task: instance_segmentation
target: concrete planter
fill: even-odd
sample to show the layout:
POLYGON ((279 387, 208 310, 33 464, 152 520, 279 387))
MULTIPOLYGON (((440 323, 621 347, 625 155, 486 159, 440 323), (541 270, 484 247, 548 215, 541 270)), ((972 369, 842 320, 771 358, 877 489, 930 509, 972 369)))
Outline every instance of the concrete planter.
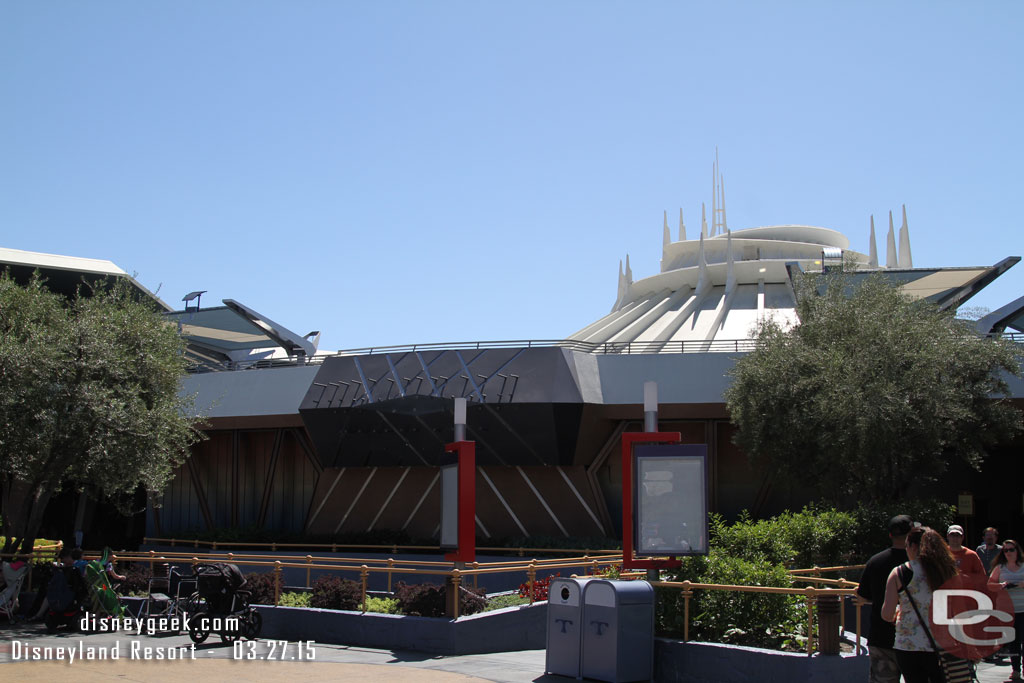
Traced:
POLYGON ((699 683, 861 683, 869 677, 869 658, 863 655, 809 656, 802 653, 792 653, 715 643, 687 642, 658 638, 655 644, 655 679, 659 681, 699 683))
POLYGON ((407 650, 448 655, 519 651, 544 648, 546 633, 546 603, 513 607, 462 617, 457 620, 307 608, 257 606, 264 621, 260 638, 304 640, 392 650, 407 650))

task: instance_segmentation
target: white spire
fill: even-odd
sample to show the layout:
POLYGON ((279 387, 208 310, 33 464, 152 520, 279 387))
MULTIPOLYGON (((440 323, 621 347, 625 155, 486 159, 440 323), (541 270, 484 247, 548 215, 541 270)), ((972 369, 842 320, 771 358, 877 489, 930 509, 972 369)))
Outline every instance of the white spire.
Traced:
POLYGON ((890 210, 889 215, 889 230, 887 236, 887 247, 886 268, 894 268, 898 267, 898 262, 896 244, 893 222, 892 212, 890 210))
POLYGON ((698 274, 697 291, 700 292, 704 291, 710 284, 708 276, 706 258, 705 260, 704 239, 704 235, 702 234, 699 241, 698 262, 698 274))
POLYGON ((705 205, 702 201, 701 234, 702 237, 708 237, 708 230, 705 211, 705 205))
POLYGON ((713 165, 713 183, 712 206, 712 220, 710 232, 710 236, 714 237, 717 233, 717 197, 718 193, 717 180, 717 159, 718 155, 716 145, 716 159, 713 165))
POLYGON ((669 227, 667 221, 667 209, 664 213, 663 240, 663 249, 671 243, 671 239, 669 227))
POLYGON ((625 263, 625 277, 627 286, 633 284, 633 275, 631 270, 629 258, 629 254, 627 252, 625 263))
POLYGON ((902 224, 899 234, 899 253, 898 262, 900 268, 913 268, 908 225, 906 213, 905 203, 902 208, 902 224))
POLYGON ((878 266, 876 239, 873 215, 871 215, 870 222, 869 253, 869 260, 868 265, 873 268, 877 268, 878 266))
POLYGON ((727 224, 725 200, 724 195, 724 176, 720 176, 721 205, 721 225, 723 232, 728 230, 727 224))
POLYGON ((616 300, 612 308, 612 312, 618 310, 625 304, 626 286, 623 268, 623 263, 620 258, 619 265, 618 276, 617 295, 616 300))
POLYGON ((727 238, 727 244, 726 248, 727 252, 727 274, 725 291, 728 293, 732 291, 736 287, 737 281, 735 271, 733 248, 731 240, 731 231, 727 230, 726 232, 727 238))
POLYGON ((683 218, 683 211, 680 207, 679 220, 679 233, 678 235, 679 241, 686 241, 686 230, 683 218))

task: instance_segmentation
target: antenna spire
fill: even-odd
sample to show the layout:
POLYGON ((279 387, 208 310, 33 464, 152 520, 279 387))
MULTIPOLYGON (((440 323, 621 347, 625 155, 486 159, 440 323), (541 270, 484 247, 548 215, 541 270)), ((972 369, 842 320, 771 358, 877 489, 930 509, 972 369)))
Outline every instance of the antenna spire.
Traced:
POLYGON ((680 207, 679 218, 679 232, 678 236, 680 241, 686 241, 686 230, 683 218, 683 211, 680 207))
POLYGON ((878 268, 878 259, 876 241, 875 229, 873 215, 871 215, 870 220, 869 254, 869 260, 868 265, 873 268, 878 268))
POLYGON ((887 245, 886 268, 894 268, 898 267, 898 261, 895 236, 892 213, 890 210, 889 215, 889 230, 887 236, 887 245))
POLYGON ((728 293, 735 289, 737 282, 735 271, 733 248, 731 237, 731 231, 727 230, 726 232, 727 238, 727 274, 725 291, 728 293))
POLYGON ((728 230, 726 216, 724 193, 724 179, 720 171, 718 149, 716 145, 715 152, 715 160, 713 166, 713 198, 711 236, 723 234, 728 230))
POLYGON ((671 239, 670 232, 667 220, 667 209, 664 213, 663 238, 663 249, 671 243, 671 239))
POLYGON ((710 284, 708 277, 707 265, 705 257, 704 240, 704 235, 702 234, 699 241, 698 262, 698 274, 697 291, 700 292, 704 291, 710 284))
POLYGON ((908 225, 907 220, 905 203, 902 207, 902 225, 899 232, 899 256, 898 261, 900 268, 913 268, 908 225))

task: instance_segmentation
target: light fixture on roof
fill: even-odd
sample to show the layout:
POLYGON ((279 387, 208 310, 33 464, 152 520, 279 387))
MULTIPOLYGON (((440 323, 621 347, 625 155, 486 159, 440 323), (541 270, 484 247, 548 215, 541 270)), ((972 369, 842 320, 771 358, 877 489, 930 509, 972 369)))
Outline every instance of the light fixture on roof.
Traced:
POLYGON ((202 290, 200 291, 194 291, 186 295, 182 300, 185 304, 185 312, 189 312, 191 311, 195 312, 199 311, 202 294, 207 292, 209 290, 202 290), (194 309, 190 309, 188 304, 193 301, 195 299, 196 304, 194 309))

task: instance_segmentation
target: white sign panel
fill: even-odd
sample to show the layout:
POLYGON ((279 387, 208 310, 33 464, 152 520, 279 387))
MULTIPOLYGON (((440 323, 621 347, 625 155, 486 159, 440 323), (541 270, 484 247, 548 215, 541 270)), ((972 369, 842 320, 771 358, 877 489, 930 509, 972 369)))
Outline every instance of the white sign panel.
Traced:
POLYGON ((706 445, 639 445, 634 449, 635 521, 634 536, 637 556, 676 556, 702 554, 708 553, 706 445))
POLYGON ((442 548, 453 549, 458 547, 458 468, 457 464, 441 466, 441 533, 440 544, 442 548))

